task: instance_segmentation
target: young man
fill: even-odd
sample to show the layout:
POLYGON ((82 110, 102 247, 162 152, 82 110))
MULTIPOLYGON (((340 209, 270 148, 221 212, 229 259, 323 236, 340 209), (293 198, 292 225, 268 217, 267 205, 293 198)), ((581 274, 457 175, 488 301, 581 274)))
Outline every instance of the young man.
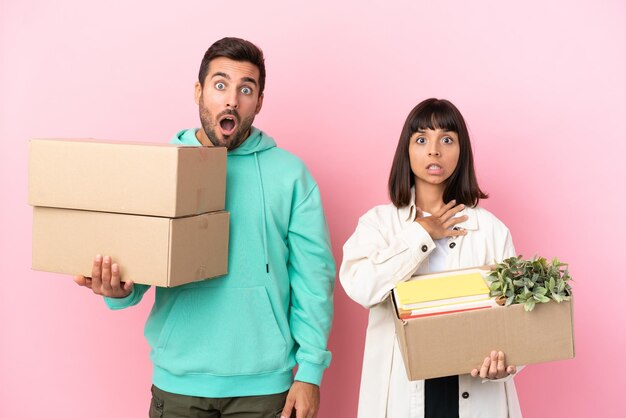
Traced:
MULTIPOLYGON (((179 131, 171 142, 183 145, 227 146, 228 150, 226 208, 230 213, 229 273, 225 276, 172 288, 156 288, 155 302, 145 327, 145 334, 150 346, 153 365, 153 397, 150 408, 150 417, 276 417, 280 416, 315 417, 319 406, 319 383, 331 357, 326 348, 332 317, 332 296, 335 268, 318 188, 305 166, 297 157, 276 147, 274 139, 251 125, 262 107, 265 78, 264 59, 261 50, 246 40, 225 37, 213 44, 203 58, 195 91, 202 128, 179 131), (298 366, 294 381, 293 368, 298 366)), ((122 282, 119 267, 108 257, 96 256, 91 278, 76 276, 76 282, 103 296, 110 309, 122 309, 139 303, 148 286, 122 282)))

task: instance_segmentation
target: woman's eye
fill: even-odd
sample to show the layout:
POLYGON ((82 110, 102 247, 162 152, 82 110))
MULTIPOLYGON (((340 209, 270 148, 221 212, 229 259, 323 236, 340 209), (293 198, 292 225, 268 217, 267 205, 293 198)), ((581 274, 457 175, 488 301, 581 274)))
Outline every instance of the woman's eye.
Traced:
POLYGON ((244 95, 248 95, 252 93, 252 89, 248 87, 243 87, 242 86, 241 91, 244 95))
POLYGON ((224 90, 226 86, 225 85, 223 82, 219 82, 215 84, 215 88, 218 90, 224 90))
POLYGON ((423 137, 419 137, 415 139, 418 144, 424 144, 426 143, 426 139, 423 137))
POLYGON ((453 141, 454 140, 450 137, 444 137, 443 139, 442 137, 442 142, 447 144, 451 144, 453 141))

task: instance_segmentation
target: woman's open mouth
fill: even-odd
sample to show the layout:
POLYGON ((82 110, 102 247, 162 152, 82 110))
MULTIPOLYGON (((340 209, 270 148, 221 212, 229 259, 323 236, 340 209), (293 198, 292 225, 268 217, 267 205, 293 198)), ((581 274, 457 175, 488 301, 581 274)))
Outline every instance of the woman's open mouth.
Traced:
POLYGON ((440 165, 436 164, 432 163, 434 164, 430 164, 426 167, 428 174, 435 175, 439 175, 443 174, 443 169, 440 165))

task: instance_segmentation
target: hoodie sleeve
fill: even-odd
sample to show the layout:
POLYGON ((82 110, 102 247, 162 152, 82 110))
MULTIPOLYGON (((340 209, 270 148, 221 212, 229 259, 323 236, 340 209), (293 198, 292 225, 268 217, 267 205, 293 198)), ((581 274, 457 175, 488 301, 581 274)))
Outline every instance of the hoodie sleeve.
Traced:
POLYGON ((318 188, 314 186, 301 202, 297 203, 292 211, 288 233, 289 257, 287 264, 291 289, 291 306, 289 319, 292 335, 299 347, 295 357, 299 367, 294 380, 320 385, 324 369, 330 364, 331 354, 327 349, 327 343, 333 316, 333 291, 335 275, 335 263, 332 255, 327 225, 324 215, 318 188))
POLYGON ((135 284, 131 292, 127 297, 123 298, 114 298, 104 297, 104 300, 107 306, 112 310, 118 310, 133 306, 139 303, 150 286, 146 285, 139 284, 135 284))

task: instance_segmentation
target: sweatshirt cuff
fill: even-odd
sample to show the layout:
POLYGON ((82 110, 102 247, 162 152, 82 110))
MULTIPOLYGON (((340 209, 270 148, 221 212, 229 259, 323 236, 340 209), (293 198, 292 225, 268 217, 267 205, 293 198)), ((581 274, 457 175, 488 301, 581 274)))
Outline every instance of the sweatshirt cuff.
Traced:
POLYGON ((303 362, 298 365, 298 369, 295 376, 295 380, 298 381, 314 384, 320 387, 322 378, 325 368, 324 366, 311 363, 303 362))
POLYGON ((132 303, 135 297, 136 291, 134 287, 131 292, 127 297, 121 298, 117 298, 105 297, 103 298, 105 302, 109 309, 114 310, 118 310, 126 308, 132 305, 132 303))

